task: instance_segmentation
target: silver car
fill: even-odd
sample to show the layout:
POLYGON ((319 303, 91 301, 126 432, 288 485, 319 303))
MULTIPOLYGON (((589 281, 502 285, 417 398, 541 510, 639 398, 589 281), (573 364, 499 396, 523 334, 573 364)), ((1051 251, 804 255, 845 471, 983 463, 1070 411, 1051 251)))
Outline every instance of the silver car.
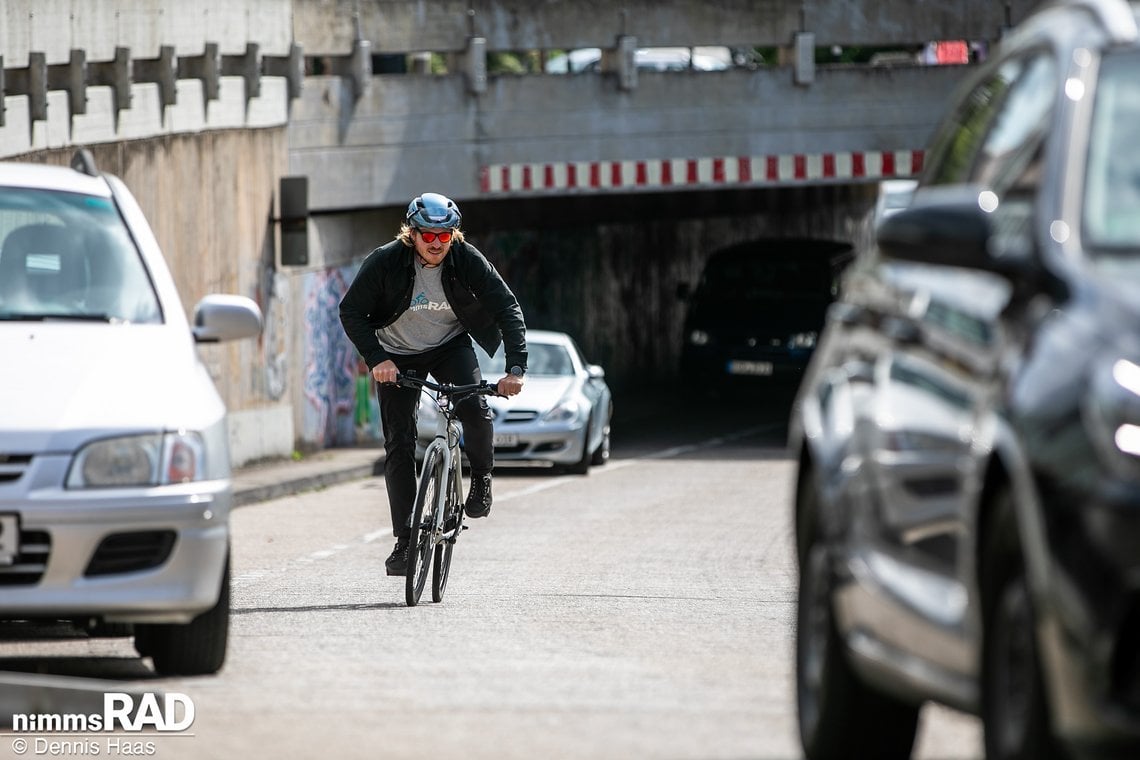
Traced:
POLYGON ((197 354, 195 341, 218 341, 256 335, 261 327, 261 311, 247 298, 208 295, 196 306, 193 326, 189 323, 164 258, 138 204, 120 179, 97 172, 88 155, 73 168, 0 162, 0 410, 0 620, 71 620, 97 632, 134 633, 136 646, 161 673, 196 674, 218 671, 225 658, 229 616, 229 515, 232 499, 224 405, 197 354))
MULTIPOLYGON (((576 474, 586 474, 591 466, 604 464, 609 458, 613 400, 601 367, 587 363, 573 339, 566 333, 532 329, 527 331, 528 368, 524 390, 513 398, 487 397, 494 414, 494 442, 496 462, 502 464, 541 464, 558 466, 576 474)), ((433 401, 425 395, 419 406, 417 452, 420 456, 436 430, 437 409, 433 401)), ((492 357, 476 347, 483 378, 493 382, 505 375, 505 359, 502 347, 492 357)))

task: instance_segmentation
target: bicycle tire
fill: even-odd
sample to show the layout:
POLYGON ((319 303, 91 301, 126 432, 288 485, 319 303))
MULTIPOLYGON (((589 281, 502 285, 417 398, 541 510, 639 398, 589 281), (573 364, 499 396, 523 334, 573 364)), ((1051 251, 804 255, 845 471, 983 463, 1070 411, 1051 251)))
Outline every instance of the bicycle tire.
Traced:
POLYGON ((432 551, 432 518, 443 475, 443 461, 436 446, 430 446, 425 454, 418 491, 412 514, 408 566, 405 581, 405 595, 407 606, 414 606, 419 603, 432 564, 428 561, 432 551))
POLYGON ((461 495, 457 487, 457 474, 453 471, 448 474, 447 482, 448 496, 446 501, 445 522, 455 516, 457 523, 455 534, 451 540, 439 543, 435 548, 433 563, 433 572, 432 595, 433 602, 441 602, 446 589, 452 558, 455 540, 462 529, 463 513, 463 505, 460 500, 461 495))

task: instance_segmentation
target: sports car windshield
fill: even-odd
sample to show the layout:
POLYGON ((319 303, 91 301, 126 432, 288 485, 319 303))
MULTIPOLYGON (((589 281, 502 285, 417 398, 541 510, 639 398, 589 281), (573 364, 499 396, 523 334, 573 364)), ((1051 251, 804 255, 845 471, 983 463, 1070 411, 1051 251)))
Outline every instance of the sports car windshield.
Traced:
POLYGON ((1104 56, 1097 90, 1087 158, 1083 214, 1084 235, 1090 249, 1102 265, 1121 272, 1131 272, 1140 278, 1140 152, 1137 148, 1140 144, 1140 54, 1133 52, 1118 52, 1104 56))
MULTIPOLYGON (((527 347, 528 353, 528 363, 527 374, 531 376, 568 376, 574 374, 574 366, 568 350, 562 345, 547 343, 529 342, 527 347)), ((482 350, 476 350, 481 372, 485 378, 493 380, 505 375, 505 359, 503 349, 501 346, 493 357, 488 357, 482 350)))
POLYGON ((0 186, 0 321, 68 320, 147 323, 161 321, 160 305, 142 260, 111 199, 59 191, 0 186))

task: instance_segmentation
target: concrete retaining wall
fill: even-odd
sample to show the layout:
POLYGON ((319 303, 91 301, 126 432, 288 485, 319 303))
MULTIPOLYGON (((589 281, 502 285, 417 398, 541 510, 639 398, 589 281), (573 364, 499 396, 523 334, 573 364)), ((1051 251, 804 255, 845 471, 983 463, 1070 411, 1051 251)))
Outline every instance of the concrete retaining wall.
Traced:
MULTIPOLYGON (((257 300, 265 316, 265 329, 259 339, 200 346, 200 353, 229 408, 239 414, 230 435, 233 464, 291 454, 294 444, 293 393, 288 372, 298 316, 292 312, 287 278, 280 276, 275 264, 274 201, 278 178, 285 172, 287 154, 284 129, 230 130, 91 146, 99 169, 120 176, 133 192, 150 221, 170 267, 189 316, 196 302, 207 293, 234 293, 257 300)), ((41 152, 31 157, 41 162, 66 164, 74 151, 69 149, 41 152)))

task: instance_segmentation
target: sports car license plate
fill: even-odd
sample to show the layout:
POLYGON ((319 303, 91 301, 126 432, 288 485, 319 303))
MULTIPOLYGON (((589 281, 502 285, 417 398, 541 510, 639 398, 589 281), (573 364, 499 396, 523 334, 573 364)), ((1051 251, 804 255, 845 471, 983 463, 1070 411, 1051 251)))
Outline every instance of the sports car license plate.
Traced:
POLYGON ((738 360, 729 360, 727 367, 728 374, 741 375, 751 375, 768 376, 773 374, 773 364, 769 362, 738 360))
POLYGON ((13 514, 0 514, 0 566, 9 566, 14 564, 19 551, 19 523, 18 516, 13 514))
POLYGON ((495 433, 493 436, 493 446, 498 447, 510 447, 518 445, 519 439, 517 434, 507 433, 495 433))

